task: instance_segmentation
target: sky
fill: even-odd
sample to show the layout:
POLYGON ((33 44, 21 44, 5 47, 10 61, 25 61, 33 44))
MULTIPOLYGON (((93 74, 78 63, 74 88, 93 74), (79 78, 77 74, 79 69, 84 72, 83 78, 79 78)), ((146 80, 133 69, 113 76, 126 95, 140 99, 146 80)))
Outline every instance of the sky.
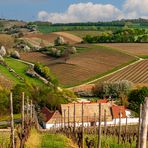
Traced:
POLYGON ((79 22, 87 22, 108 21, 120 19, 147 18, 148 18, 148 0, 80 0, 82 1, 76 0, 0 0, 0 18, 16 19, 20 20, 29 21, 39 20, 42 21, 48 21, 54 23, 58 23, 79 22))

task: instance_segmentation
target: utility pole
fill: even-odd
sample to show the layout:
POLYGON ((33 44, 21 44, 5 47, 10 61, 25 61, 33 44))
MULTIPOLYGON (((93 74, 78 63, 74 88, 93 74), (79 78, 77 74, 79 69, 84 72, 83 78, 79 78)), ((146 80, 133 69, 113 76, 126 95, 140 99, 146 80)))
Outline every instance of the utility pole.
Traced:
POLYGON ((11 115, 11 147, 14 148, 15 148, 14 137, 14 126, 13 113, 13 102, 12 91, 10 94, 10 101, 11 115))

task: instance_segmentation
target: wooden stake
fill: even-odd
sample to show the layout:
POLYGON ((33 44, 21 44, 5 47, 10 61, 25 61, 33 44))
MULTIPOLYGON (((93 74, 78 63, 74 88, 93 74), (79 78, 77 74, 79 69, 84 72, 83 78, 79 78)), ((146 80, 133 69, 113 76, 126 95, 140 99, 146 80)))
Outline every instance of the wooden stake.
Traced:
POLYGON ((101 103, 99 103, 99 120, 98 133, 98 148, 101 148, 101 103))
POLYGON ((14 126, 13 113, 13 100, 12 93, 10 93, 10 101, 11 115, 11 147, 14 148, 15 148, 14 137, 14 126))
POLYGON ((69 109, 69 105, 68 108, 68 127, 70 127, 70 123, 69 125, 70 121, 70 116, 69 109))
POLYGON ((22 94, 22 133, 24 130, 24 91, 22 94))
POLYGON ((125 132, 125 137, 127 134, 127 129, 128 121, 128 117, 126 115, 126 119, 125 132))
POLYGON ((84 148, 84 103, 82 101, 82 148, 84 148))
POLYGON ((32 107, 32 101, 31 99, 30 108, 30 119, 32 123, 32 112, 33 114, 32 107))
POLYGON ((66 119, 65 115, 66 109, 64 109, 64 128, 66 127, 65 123, 66 125, 65 121, 65 117, 66 119))
POLYGON ((119 111, 119 129, 118 140, 118 144, 120 144, 121 132, 121 108, 119 111))
POLYGON ((138 135, 137 148, 140 148, 140 139, 141 127, 141 123, 142 109, 142 104, 140 104, 140 109, 139 118, 138 131, 138 135))
POLYGON ((106 117, 106 108, 104 111, 104 135, 106 135, 107 126, 106 117))
POLYGON ((76 111, 75 102, 74 105, 74 112, 72 113, 74 113, 73 117, 74 127, 73 131, 75 132, 76 126, 76 111))
POLYGON ((147 148, 147 130, 148 124, 147 126, 148 122, 148 97, 146 97, 143 105, 142 118, 141 131, 140 138, 141 136, 140 143, 140 148, 147 148))

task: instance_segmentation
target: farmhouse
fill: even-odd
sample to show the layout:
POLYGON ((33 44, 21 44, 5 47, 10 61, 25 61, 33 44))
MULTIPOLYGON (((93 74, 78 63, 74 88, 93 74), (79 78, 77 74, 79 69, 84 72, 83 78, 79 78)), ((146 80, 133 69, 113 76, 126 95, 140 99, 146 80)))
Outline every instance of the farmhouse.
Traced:
MULTIPOLYGON (((83 109, 83 120, 84 126, 92 126, 97 125, 99 124, 98 119, 99 121, 99 103, 83 102, 84 103, 77 103, 61 104, 61 108, 60 112, 58 111, 53 112, 48 109, 49 108, 44 108, 42 111, 44 122, 43 120, 44 126, 44 128, 50 129, 51 128, 57 128, 67 126, 71 126, 73 127, 75 122, 75 126, 78 127, 82 125, 82 107, 83 109)), ((106 125, 118 125, 120 120, 121 122, 121 124, 126 124, 127 121, 128 123, 129 124, 134 124, 138 123, 139 118, 132 118, 128 115, 130 115, 130 111, 128 110, 123 106, 112 105, 108 102, 104 103, 105 101, 102 100, 103 103, 100 103, 101 105, 101 125, 104 125, 106 122, 106 125), (120 113, 120 118, 119 116, 120 113)))
POLYGON ((56 127, 60 127, 61 119, 62 116, 61 115, 59 111, 51 111, 46 107, 41 110, 41 115, 43 120, 43 124, 44 128, 48 129, 51 128, 56 127))

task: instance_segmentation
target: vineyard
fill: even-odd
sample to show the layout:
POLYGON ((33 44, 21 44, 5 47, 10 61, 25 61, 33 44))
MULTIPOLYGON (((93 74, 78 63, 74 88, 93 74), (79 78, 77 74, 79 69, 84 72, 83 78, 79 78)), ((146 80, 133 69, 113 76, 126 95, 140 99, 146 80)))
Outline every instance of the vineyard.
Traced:
POLYGON ((99 44, 101 45, 112 48, 117 49, 120 51, 121 51, 134 55, 143 57, 148 55, 148 44, 146 43, 110 43, 106 44, 99 44))
POLYGON ((135 60, 135 58, 129 55, 122 53, 118 51, 93 45, 79 45, 80 48, 81 46, 82 51, 72 56, 70 58, 66 63, 61 64, 61 62, 59 65, 60 58, 56 59, 45 54, 43 54, 36 52, 28 53, 24 53, 21 55, 22 59, 31 62, 35 63, 36 62, 40 62, 43 64, 47 65, 56 76, 62 84, 67 86, 79 84, 83 82, 98 76, 101 74, 113 69, 121 66, 125 64, 134 60, 135 60), (83 52, 84 49, 85 52, 83 52))
POLYGON ((136 84, 147 84, 148 82, 148 72, 147 74, 148 68, 148 60, 143 60, 126 68, 111 75, 100 80, 99 81, 99 82, 102 81, 100 82, 105 81, 109 81, 114 82, 120 80, 128 80, 136 84))

